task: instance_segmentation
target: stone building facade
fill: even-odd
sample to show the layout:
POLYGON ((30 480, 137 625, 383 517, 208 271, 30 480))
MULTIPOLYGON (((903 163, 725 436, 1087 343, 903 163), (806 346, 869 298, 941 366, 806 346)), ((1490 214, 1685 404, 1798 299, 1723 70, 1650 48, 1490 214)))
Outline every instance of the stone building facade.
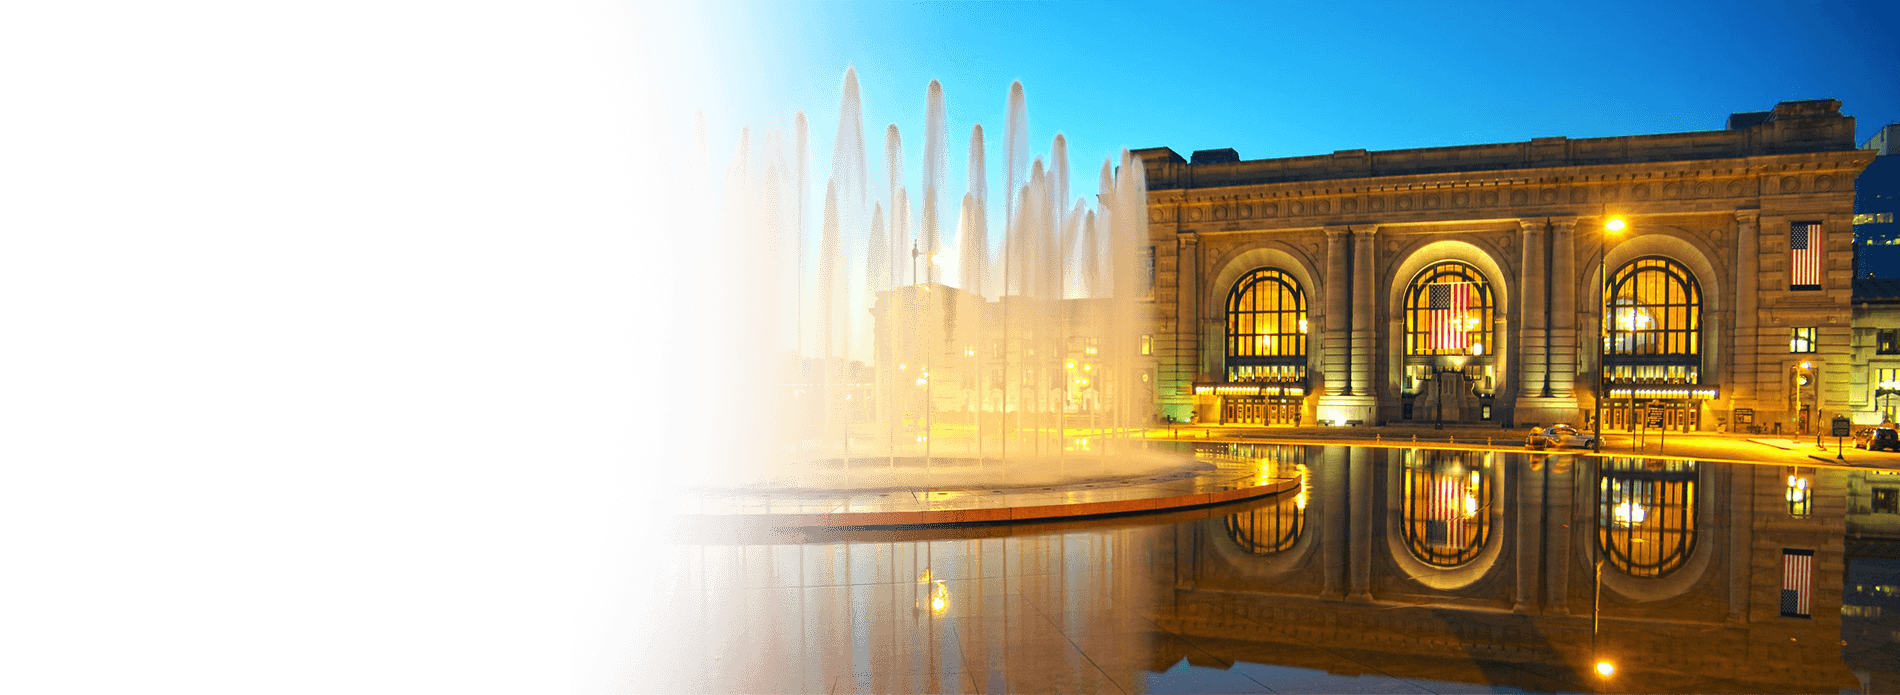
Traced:
POLYGON ((1538 138, 1528 142, 1241 161, 1232 150, 1200 151, 1187 160, 1165 147, 1137 151, 1146 168, 1155 274, 1155 339, 1159 405, 1167 414, 1199 421, 1368 425, 1411 421, 1497 425, 1589 421, 1597 405, 1597 378, 1607 373, 1604 424, 1614 430, 1657 416, 1676 429, 1801 430, 1854 407, 1850 404, 1854 180, 1874 155, 1855 147, 1854 122, 1834 100, 1783 102, 1769 112, 1733 114, 1725 130, 1588 139, 1538 138), (1628 225, 1619 234, 1605 231, 1611 219, 1628 225))
POLYGON ((1538 682, 1527 674, 1586 674, 1595 655, 1617 663, 1616 689, 1628 692, 1694 691, 1707 688, 1773 692, 1831 690, 1891 682, 1890 659, 1858 664, 1852 655, 1892 653, 1894 639, 1885 633, 1843 634, 1843 618, 1877 611, 1842 610, 1851 508, 1844 491, 1858 471, 1806 467, 1728 466, 1637 458, 1523 455, 1479 451, 1211 443, 1196 447, 1201 456, 1229 456, 1302 481, 1299 489, 1224 510, 1222 517, 1176 527, 1173 585, 1178 603, 1197 608, 1161 617, 1168 632, 1223 642, 1231 652, 1258 663, 1338 670, 1312 647, 1359 653, 1385 673, 1498 684, 1533 690, 1574 690, 1592 687, 1588 681, 1538 682), (1476 661, 1541 666, 1478 673, 1476 661))

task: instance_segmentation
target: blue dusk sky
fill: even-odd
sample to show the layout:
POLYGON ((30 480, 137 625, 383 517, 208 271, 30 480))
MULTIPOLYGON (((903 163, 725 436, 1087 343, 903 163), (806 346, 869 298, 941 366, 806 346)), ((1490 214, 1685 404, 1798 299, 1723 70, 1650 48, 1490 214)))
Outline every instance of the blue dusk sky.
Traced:
MULTIPOLYGON (((940 79, 948 101, 951 190, 960 194, 970 125, 984 124, 991 196, 1001 189, 1002 134, 1008 85, 1019 79, 1026 87, 1032 155, 1045 157, 1057 132, 1068 142, 1073 194, 1090 193, 1102 160, 1124 148, 1166 146, 1187 157, 1193 150, 1232 147, 1245 159, 1311 155, 1346 149, 1380 150, 1520 141, 1551 135, 1578 138, 1721 129, 1729 113, 1768 110, 1781 101, 1834 97, 1857 122, 1862 137, 1900 118, 1900 12, 1892 2, 1701 2, 1693 3, 1617 2, 1559 3, 1484 2, 1038 3, 772 3, 717 6, 701 19, 717 45, 718 90, 703 104, 715 143, 731 144, 740 125, 785 128, 797 109, 812 121, 813 175, 823 180, 832 146, 843 70, 854 65, 861 83, 872 181, 882 181, 884 127, 894 123, 903 134, 908 185, 916 197, 927 83, 940 79)), ((955 227, 953 204, 945 212, 945 229, 955 227)))

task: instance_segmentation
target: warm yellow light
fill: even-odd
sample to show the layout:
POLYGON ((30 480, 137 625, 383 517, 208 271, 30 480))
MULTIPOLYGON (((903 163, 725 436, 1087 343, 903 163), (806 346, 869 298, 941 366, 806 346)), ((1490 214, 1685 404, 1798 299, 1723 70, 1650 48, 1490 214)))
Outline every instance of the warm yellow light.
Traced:
POLYGON ((1620 232, 1624 230, 1626 226, 1626 222, 1621 217, 1614 217, 1607 221, 1604 226, 1606 230, 1612 233, 1620 232))
POLYGON ((906 370, 907 366, 906 364, 900 363, 897 368, 900 372, 906 370))
POLYGON ((927 384, 927 379, 923 377, 920 377, 915 380, 915 385, 919 386, 923 386, 927 384))
POLYGON ((1076 363, 1072 360, 1065 362, 1065 368, 1072 370, 1076 368, 1076 363))
POLYGON ((1606 678, 1615 674, 1615 667, 1612 663, 1605 661, 1598 661, 1595 666, 1596 672, 1602 677, 1606 678))
POLYGON ((1811 363, 1805 361, 1800 364, 1801 368, 1805 370, 1812 368, 1811 363))

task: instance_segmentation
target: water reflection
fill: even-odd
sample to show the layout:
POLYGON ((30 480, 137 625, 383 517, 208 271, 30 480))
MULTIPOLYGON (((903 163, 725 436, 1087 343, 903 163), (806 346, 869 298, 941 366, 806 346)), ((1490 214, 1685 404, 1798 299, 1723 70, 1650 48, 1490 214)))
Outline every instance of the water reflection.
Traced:
POLYGON ((1405 450, 1404 527, 1410 552, 1421 561, 1437 567, 1455 567, 1473 560, 1489 540, 1491 524, 1492 463, 1495 453, 1437 450, 1405 450))
MULTIPOLYGON (((1807 516, 1793 517, 1784 506, 1788 469, 1607 458, 1257 445, 1203 450, 1205 456, 1302 476, 1299 490, 1241 505, 1173 514, 1037 526, 843 532, 745 545, 680 545, 668 624, 680 629, 652 647, 674 670, 629 684, 632 689, 662 692, 1356 692, 1537 691, 1761 692, 1880 691, 1894 683, 1895 636, 1875 627, 1883 599, 1865 598, 1843 659, 1842 604, 1846 471, 1804 470, 1807 516), (1785 555, 1811 551, 1809 617, 1782 617, 1785 555), (1614 664, 1614 676, 1597 675, 1598 660, 1614 664)), ((1868 587, 1891 585, 1895 565, 1859 561, 1868 587)))
POLYGON ((1643 577, 1663 577, 1673 572, 1687 561, 1695 547, 1697 535, 1696 494, 1699 471, 1695 462, 1669 462, 1629 458, 1607 458, 1599 465, 1597 519, 1599 549, 1610 565, 1632 576, 1643 577))

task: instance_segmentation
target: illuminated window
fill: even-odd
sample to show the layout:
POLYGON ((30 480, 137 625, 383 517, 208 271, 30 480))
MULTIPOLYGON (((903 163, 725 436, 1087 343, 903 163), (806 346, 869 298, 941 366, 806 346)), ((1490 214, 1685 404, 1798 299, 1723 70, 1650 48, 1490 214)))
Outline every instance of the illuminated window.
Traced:
POLYGON ((1413 279, 1405 295, 1406 335, 1406 356, 1485 356, 1495 352, 1493 333, 1495 314, 1492 289, 1485 277, 1474 267, 1460 262, 1448 261, 1428 267, 1413 279))
POLYGON ((1816 353, 1816 327, 1798 327, 1792 329, 1790 348, 1791 353, 1816 353))
POLYGON ((1900 354, 1900 331, 1892 330, 1879 330, 1876 334, 1876 354, 1900 354))
POLYGON ((1812 514, 1813 491, 1812 484, 1814 468, 1789 467, 1787 470, 1785 495, 1790 516, 1796 518, 1806 518, 1812 514))
POLYGON ((1304 294, 1296 280, 1278 269, 1262 268, 1250 272, 1239 280, 1230 292, 1227 301, 1226 369, 1228 382, 1274 382, 1303 384, 1309 324, 1304 294))
POLYGON ((1488 542, 1490 527, 1490 503, 1492 479, 1491 454, 1475 452, 1428 450, 1406 450, 1404 501, 1403 506, 1404 532, 1412 555, 1421 561, 1438 567, 1455 567, 1476 558, 1488 542))
POLYGON ((1602 326, 1606 380, 1619 384, 1699 384, 1701 296, 1698 280, 1682 265, 1662 257, 1638 258, 1616 270, 1611 276, 1604 297, 1609 309, 1602 326))
POLYGON ((1142 335, 1140 339, 1140 354, 1145 356, 1153 354, 1153 335, 1142 335))
POLYGON ((1696 488, 1700 475, 1694 462, 1675 462, 1630 458, 1609 458, 1603 460, 1598 473, 1598 498, 1596 509, 1599 548, 1608 563, 1629 575, 1639 577, 1659 577, 1668 575, 1686 563, 1696 542, 1696 488))
POLYGON ((1889 212, 1881 213, 1858 213, 1853 216, 1853 225, 1881 223, 1891 223, 1893 220, 1893 213, 1889 212))

